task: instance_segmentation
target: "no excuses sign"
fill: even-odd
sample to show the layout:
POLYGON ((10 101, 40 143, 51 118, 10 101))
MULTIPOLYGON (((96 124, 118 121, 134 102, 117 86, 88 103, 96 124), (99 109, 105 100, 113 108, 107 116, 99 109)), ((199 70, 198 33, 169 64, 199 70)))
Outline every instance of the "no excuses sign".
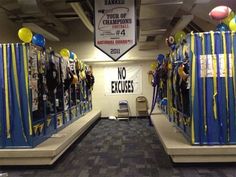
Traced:
POLYGON ((105 83, 104 85, 105 89, 105 94, 107 95, 126 94, 141 94, 142 92, 142 70, 141 66, 127 66, 125 67, 106 67, 104 71, 105 83))
POLYGON ((136 30, 135 7, 135 0, 95 0, 95 38, 94 42, 96 47, 102 51, 110 57, 115 61, 116 61, 129 50, 136 45, 136 30))

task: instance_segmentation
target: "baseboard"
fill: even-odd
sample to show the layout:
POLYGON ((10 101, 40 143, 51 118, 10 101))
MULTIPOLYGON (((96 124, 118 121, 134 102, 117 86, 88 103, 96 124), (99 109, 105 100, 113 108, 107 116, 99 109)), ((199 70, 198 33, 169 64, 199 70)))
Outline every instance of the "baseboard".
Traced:
POLYGON ((108 117, 100 117, 100 119, 108 119, 108 117))
MULTIPOLYGON (((149 119, 150 118, 149 114, 148 116, 131 116, 128 118, 133 119, 149 119)), ((110 119, 107 117, 100 117, 100 119, 110 119)))

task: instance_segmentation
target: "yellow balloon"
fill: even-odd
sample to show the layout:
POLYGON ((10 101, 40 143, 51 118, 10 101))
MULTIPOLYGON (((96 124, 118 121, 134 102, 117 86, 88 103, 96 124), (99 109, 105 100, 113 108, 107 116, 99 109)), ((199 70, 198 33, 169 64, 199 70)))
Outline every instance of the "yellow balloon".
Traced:
POLYGON ((32 39, 33 35, 31 30, 28 28, 24 27, 20 29, 19 29, 18 33, 18 37, 24 42, 26 43, 30 43, 32 39))
POLYGON ((69 57, 70 55, 70 51, 68 49, 64 48, 60 51, 60 55, 65 58, 69 57))
POLYGON ((167 67, 170 71, 172 68, 172 63, 168 63, 167 67))
POLYGON ((86 79, 86 74, 84 69, 81 74, 82 78, 82 80, 86 79))
POLYGON ((85 69, 85 65, 83 61, 81 61, 81 69, 84 70, 85 69))
POLYGON ((76 65, 77 69, 81 70, 82 69, 81 60, 80 61, 78 58, 77 63, 76 65))
POLYGON ((152 62, 150 66, 151 70, 155 70, 157 66, 157 63, 155 61, 153 64, 152 62))
POLYGON ((235 14, 232 10, 229 15, 228 14, 228 18, 227 16, 223 21, 223 23, 226 23, 224 24, 229 25, 230 21, 234 18, 235 14))
POLYGON ((184 38, 185 40, 186 35, 184 31, 180 31, 176 33, 174 37, 176 42, 176 43, 180 43, 184 38))
POLYGON ((78 83, 78 79, 77 75, 73 75, 72 84, 77 84, 78 83))
POLYGON ((74 59, 77 59, 78 58, 76 54, 74 52, 74 59))
POLYGON ((236 16, 232 19, 231 20, 229 24, 230 30, 235 31, 236 31, 236 16))
POLYGON ((80 77, 82 80, 86 79, 85 66, 85 65, 80 59, 80 65, 81 69, 80 67, 81 71, 80 73, 80 77))

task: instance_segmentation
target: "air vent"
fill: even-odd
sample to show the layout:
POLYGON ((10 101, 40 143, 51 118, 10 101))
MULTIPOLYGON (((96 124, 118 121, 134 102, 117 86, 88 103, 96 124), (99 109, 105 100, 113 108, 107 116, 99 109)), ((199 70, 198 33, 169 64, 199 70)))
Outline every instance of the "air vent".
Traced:
POLYGON ((155 41, 155 37, 157 36, 147 36, 147 37, 146 41, 149 42, 155 41))
POLYGON ((9 20, 10 19, 16 22, 17 21, 23 22, 22 21, 23 19, 24 23, 26 21, 30 21, 30 22, 34 21, 38 21, 38 18, 31 16, 9 16, 9 20))
POLYGON ((191 22, 190 22, 188 26, 189 28, 193 28, 191 30, 195 32, 203 32, 203 29, 196 24, 197 23, 191 22))
POLYGON ((75 13, 73 14, 56 14, 55 17, 58 18, 68 18, 73 17, 77 17, 79 16, 75 13))

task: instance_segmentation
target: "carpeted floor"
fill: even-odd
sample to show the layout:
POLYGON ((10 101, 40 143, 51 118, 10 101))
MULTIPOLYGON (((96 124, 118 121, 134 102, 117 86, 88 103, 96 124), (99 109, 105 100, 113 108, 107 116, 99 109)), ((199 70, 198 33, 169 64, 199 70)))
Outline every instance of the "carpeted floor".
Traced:
POLYGON ((153 127, 150 127, 147 119, 133 119, 130 121, 100 120, 83 138, 79 140, 52 166, 28 167, 5 167, 0 169, 1 171, 8 172, 9 177, 236 177, 236 164, 183 164, 177 165, 173 164, 163 149, 160 143, 153 127))

